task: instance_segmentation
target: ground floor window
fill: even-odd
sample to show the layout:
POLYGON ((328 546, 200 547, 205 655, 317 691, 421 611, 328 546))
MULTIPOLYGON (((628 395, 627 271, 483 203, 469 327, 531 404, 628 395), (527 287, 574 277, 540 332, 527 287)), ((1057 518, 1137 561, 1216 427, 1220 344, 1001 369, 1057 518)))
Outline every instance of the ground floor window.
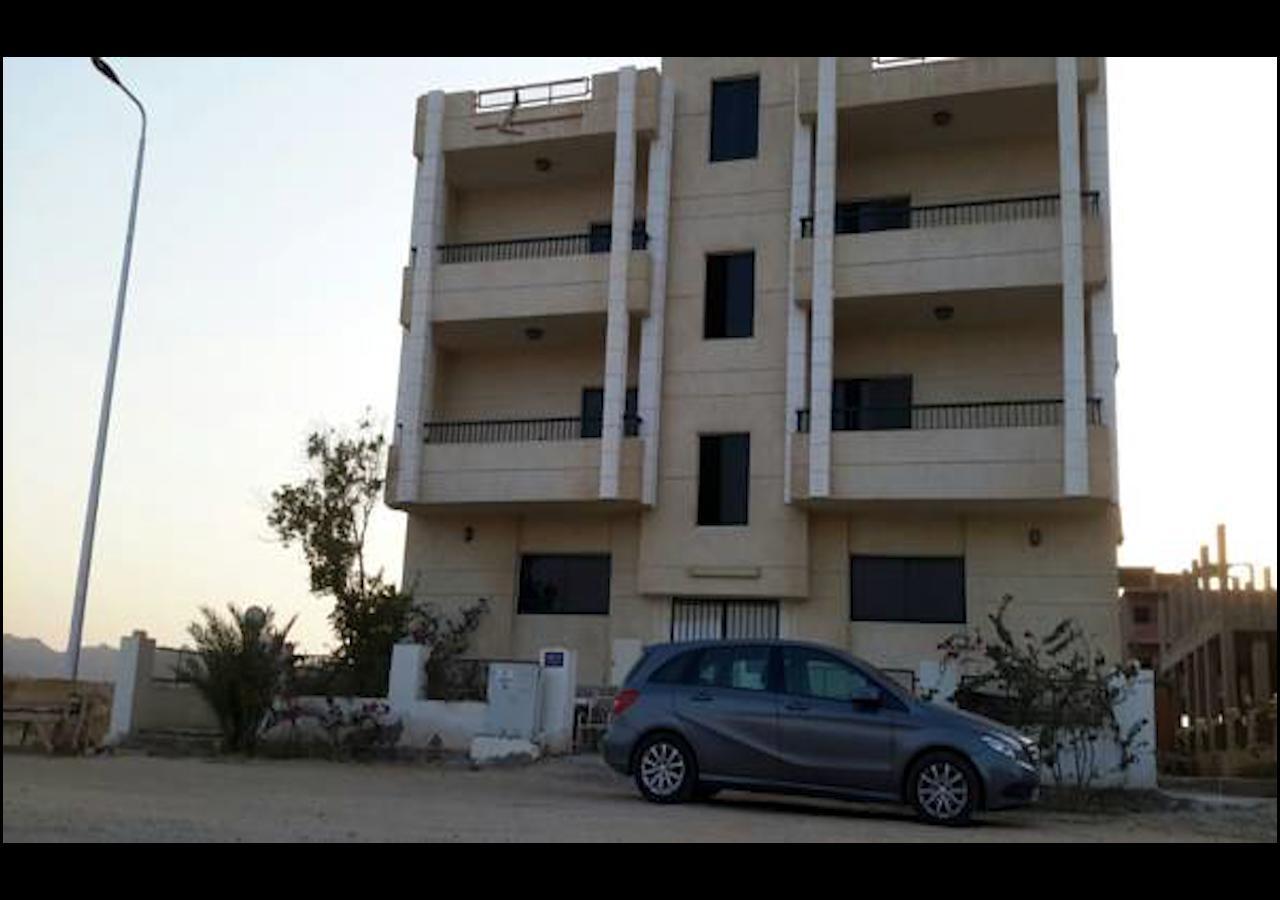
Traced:
POLYGON ((777 600, 712 600, 688 598, 674 598, 672 602, 671 641, 747 639, 766 639, 779 637, 779 605, 777 600))
POLYGON ((609 554, 582 554, 578 555, 522 555, 521 561, 517 612, 521 614, 592 614, 607 615, 609 611, 611 560, 609 554))
POLYGON ((851 619, 855 621, 887 621, 933 623, 965 623, 966 619, 964 557, 899 557, 855 555, 851 557, 851 619))

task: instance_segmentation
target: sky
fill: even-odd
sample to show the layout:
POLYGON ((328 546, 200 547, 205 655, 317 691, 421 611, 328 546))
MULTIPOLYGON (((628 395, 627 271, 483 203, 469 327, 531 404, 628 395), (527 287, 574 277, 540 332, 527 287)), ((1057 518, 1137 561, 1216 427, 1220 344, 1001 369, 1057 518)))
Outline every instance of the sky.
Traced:
MULTIPOLYGON (((262 603, 298 620, 293 633, 310 653, 331 648, 327 601, 310 595, 301 554, 276 542, 264 521, 273 487, 304 476, 303 439, 313 427, 352 423, 368 407, 387 429, 393 416, 401 328, 397 322, 401 271, 407 257, 414 168, 411 145, 415 97, 432 89, 480 89, 660 63, 658 58, 198 59, 111 58, 110 63, 148 107, 150 128, 84 632, 85 644, 110 643, 139 628, 176 646, 201 605, 262 603)), ((1181 568, 1225 521, 1231 559, 1276 565, 1276 59, 1111 59, 1108 65, 1120 479, 1125 538, 1120 564, 1181 568)), ((137 111, 82 58, 3 61, 3 629, 63 649, 66 641, 136 151, 137 111)), ((405 516, 382 507, 372 524, 371 555, 393 580, 400 576, 405 516)))

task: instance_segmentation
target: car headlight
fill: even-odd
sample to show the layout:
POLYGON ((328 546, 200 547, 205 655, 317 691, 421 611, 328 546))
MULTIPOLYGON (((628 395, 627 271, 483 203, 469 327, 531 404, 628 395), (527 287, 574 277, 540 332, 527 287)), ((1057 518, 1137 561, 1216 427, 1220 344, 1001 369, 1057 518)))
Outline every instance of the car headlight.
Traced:
POLYGON ((1002 736, 994 734, 985 734, 980 738, 984 744, 991 749, 1015 762, 1020 761, 1020 748, 1012 741, 1002 736))

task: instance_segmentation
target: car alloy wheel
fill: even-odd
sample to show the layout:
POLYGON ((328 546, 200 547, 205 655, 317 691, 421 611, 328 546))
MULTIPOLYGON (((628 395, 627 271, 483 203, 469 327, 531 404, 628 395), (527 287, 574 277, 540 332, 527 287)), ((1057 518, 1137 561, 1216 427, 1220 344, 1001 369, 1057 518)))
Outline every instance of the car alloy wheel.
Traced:
POLYGON ((941 821, 953 820, 962 815, 969 804, 970 794, 967 776, 958 766, 947 760, 940 760, 929 763, 919 774, 916 784, 917 801, 929 817, 941 821))
POLYGON ((659 740, 649 745, 642 754, 640 764, 640 778, 648 792, 659 798, 673 798, 680 790, 688 776, 688 766, 682 750, 666 740, 659 740))

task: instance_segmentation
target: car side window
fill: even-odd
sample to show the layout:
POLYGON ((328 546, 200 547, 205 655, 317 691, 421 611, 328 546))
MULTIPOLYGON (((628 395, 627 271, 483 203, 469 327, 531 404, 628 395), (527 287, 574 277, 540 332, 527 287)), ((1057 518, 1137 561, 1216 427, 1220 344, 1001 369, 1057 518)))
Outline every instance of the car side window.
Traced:
POLYGON ((729 688, 745 690, 762 691, 767 690, 770 647, 765 646, 749 647, 709 647, 701 652, 688 682, 697 686, 729 688))
POLYGON ((698 654, 686 651, 678 654, 660 666, 649 679, 650 683, 661 684, 679 684, 688 682, 690 665, 698 654))
POLYGON ((785 690, 788 694, 846 702, 851 701, 857 691, 876 689, 876 685, 859 671, 840 660, 823 652, 802 648, 784 648, 783 662, 785 690))

